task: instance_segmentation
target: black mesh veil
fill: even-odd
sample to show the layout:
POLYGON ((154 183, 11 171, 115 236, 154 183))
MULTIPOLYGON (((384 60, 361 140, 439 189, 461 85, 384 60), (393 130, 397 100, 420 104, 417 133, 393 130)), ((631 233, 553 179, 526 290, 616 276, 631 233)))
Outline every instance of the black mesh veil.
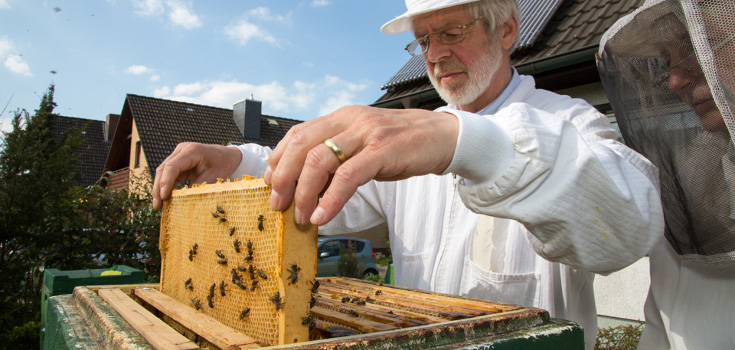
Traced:
POLYGON ((640 9, 618 21, 603 37, 598 56, 598 68, 625 142, 648 158, 659 168, 662 200, 666 222, 666 238, 682 258, 709 263, 735 261, 735 148, 733 144, 735 93, 735 0, 659 0, 646 2, 640 9))

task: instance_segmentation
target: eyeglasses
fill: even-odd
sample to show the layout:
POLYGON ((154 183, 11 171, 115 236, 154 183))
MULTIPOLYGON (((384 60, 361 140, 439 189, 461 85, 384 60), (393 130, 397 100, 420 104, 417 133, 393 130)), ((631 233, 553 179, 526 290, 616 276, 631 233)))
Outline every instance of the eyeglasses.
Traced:
MULTIPOLYGON (((672 70, 677 70, 693 77, 703 74, 696 53, 692 52, 692 53, 680 60, 674 63, 669 63, 669 68, 664 72, 654 81, 653 86, 657 88, 661 88, 669 81, 672 70)), ((717 52, 724 46, 735 39, 735 32, 727 38, 716 43, 710 42, 709 44, 713 53, 717 52)), ((691 51, 694 51, 691 45, 687 48, 691 51)))
POLYGON ((460 42, 463 40, 466 30, 483 17, 478 17, 465 25, 461 26, 452 27, 432 33, 427 34, 409 43, 404 49, 412 56, 416 56, 421 55, 429 50, 430 38, 432 36, 440 43, 447 45, 455 44, 460 42))

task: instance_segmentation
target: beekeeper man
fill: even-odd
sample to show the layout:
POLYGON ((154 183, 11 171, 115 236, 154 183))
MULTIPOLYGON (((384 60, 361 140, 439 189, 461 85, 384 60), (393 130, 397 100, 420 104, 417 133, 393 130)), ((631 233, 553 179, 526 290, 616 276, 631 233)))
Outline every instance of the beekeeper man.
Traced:
POLYGON ((665 238, 650 253, 651 285, 645 307, 646 324, 638 349, 735 349, 735 186, 735 150, 732 137, 735 126, 733 117, 735 77, 735 1, 656 0, 647 2, 640 9, 618 21, 602 38, 598 63, 605 88, 627 144, 647 156, 660 170, 661 192, 666 221, 665 238))
POLYGON ((168 197, 177 180, 212 181, 217 178, 264 174, 264 180, 272 186, 271 205, 279 211, 295 201, 295 221, 320 225, 320 234, 357 232, 387 222, 397 285, 547 309, 553 317, 573 320, 584 326, 586 347, 592 349, 597 329, 592 273, 609 273, 635 262, 660 240, 664 228, 655 167, 644 158, 619 142, 606 117, 585 102, 537 89, 531 76, 520 76, 510 65, 509 53, 518 33, 519 13, 515 0, 406 0, 407 12, 386 23, 380 30, 388 35, 412 30, 416 39, 405 46, 409 54, 423 56, 433 86, 449 105, 435 111, 380 109, 361 106, 344 107, 331 114, 293 127, 272 153, 260 146, 223 147, 197 144, 182 144, 158 167, 154 183, 155 207, 168 197))

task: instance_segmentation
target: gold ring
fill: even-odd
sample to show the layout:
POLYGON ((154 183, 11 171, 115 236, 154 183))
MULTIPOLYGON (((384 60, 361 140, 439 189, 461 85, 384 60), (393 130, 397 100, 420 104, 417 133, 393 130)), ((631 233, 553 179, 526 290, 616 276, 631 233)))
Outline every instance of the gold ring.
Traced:
POLYGON ((339 146, 331 139, 327 139, 324 143, 337 157, 340 162, 340 163, 344 163, 347 159, 346 155, 343 152, 339 146))

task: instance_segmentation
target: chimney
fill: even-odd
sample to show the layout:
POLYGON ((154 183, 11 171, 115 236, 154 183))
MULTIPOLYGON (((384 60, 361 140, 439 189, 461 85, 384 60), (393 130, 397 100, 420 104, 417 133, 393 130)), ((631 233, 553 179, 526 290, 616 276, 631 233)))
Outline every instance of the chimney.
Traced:
POLYGON ((120 117, 120 115, 114 114, 109 114, 106 116, 105 127, 105 141, 107 142, 111 142, 114 136, 120 117))
POLYGON ((237 103, 233 106, 233 119, 243 137, 249 140, 261 140, 261 114, 262 102, 251 98, 237 103))

